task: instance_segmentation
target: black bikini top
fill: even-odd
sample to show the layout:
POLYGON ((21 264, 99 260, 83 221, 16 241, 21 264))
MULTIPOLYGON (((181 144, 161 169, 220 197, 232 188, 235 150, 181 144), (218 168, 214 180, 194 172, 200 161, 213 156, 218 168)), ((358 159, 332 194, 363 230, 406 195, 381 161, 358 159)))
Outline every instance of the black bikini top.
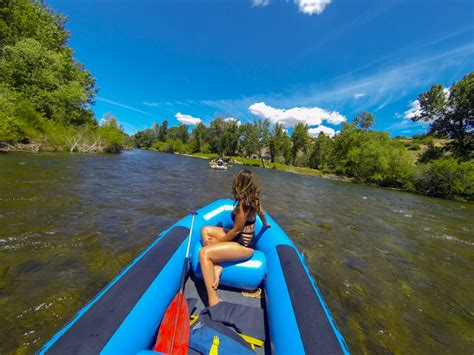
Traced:
MULTIPOLYGON (((252 219, 254 220, 247 220, 245 224, 245 226, 249 226, 255 224, 256 220, 257 219, 252 219)), ((235 222, 235 213, 236 212, 232 211, 231 216, 233 222, 235 222)))

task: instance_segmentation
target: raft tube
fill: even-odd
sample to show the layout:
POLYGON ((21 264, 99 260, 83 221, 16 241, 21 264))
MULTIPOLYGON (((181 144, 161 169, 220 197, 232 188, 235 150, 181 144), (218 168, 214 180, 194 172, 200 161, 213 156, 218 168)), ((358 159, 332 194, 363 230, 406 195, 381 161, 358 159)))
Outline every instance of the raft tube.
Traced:
MULTIPOLYGON (((135 354, 152 348, 163 315, 179 288, 179 277, 185 255, 191 219, 188 215, 163 232, 155 241, 111 282, 68 323, 39 350, 38 354, 135 354)), ((315 282, 310 274, 303 257, 285 233, 271 217, 267 215, 271 228, 263 231, 261 220, 257 218, 256 227, 256 254, 247 260, 225 264, 221 283, 241 289, 248 289, 259 284, 264 290, 270 347, 271 352, 277 354, 349 354, 348 348, 331 315, 315 282)), ((198 268, 198 259, 196 255, 201 247, 200 230, 205 225, 222 225, 226 227, 232 225, 230 214, 234 207, 234 201, 222 199, 214 202, 198 210, 192 235, 192 272, 198 268)))
POLYGON ((213 164, 209 166, 211 169, 222 170, 226 170, 228 169, 226 165, 221 165, 213 164))

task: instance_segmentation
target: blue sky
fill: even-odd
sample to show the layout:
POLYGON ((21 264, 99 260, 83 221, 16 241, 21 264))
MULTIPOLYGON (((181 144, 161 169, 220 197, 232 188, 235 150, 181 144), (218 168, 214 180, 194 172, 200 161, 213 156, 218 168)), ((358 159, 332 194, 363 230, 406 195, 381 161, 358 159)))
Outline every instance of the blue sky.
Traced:
POLYGON ((350 121, 357 112, 368 110, 376 115, 376 129, 389 131, 394 135, 410 135, 424 131, 425 127, 408 119, 416 109, 416 96, 436 82, 448 86, 474 69, 474 2, 466 0, 393 0, 232 0, 228 1, 166 0, 46 0, 51 7, 68 17, 67 29, 72 33, 69 44, 76 51, 75 56, 96 78, 99 91, 94 109, 99 120, 106 111, 115 114, 128 134, 144 129, 165 119, 172 125, 200 120, 207 124, 217 115, 236 118, 243 122, 261 117, 286 124, 288 128, 300 121, 310 124, 313 133, 338 131, 343 120, 350 121))

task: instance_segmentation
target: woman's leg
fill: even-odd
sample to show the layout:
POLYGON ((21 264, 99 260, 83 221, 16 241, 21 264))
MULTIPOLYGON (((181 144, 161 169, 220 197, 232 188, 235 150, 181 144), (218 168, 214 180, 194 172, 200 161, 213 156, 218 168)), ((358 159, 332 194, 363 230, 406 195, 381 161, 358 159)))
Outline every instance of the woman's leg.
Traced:
POLYGON ((218 287, 220 282, 220 278, 223 270, 223 267, 222 266, 218 264, 214 264, 214 281, 212 285, 212 288, 216 290, 217 290, 218 287))
POLYGON ((214 265, 220 262, 236 260, 250 258, 253 254, 254 250, 243 246, 235 242, 221 242, 214 244, 205 246, 200 251, 199 258, 202 272, 208 296, 208 302, 209 306, 213 306, 219 302, 218 296, 216 291, 213 287, 215 280, 215 274, 214 265))
MULTIPOLYGON (((225 236, 226 232, 222 227, 210 226, 204 226, 201 230, 201 236, 203 245, 208 245, 218 243, 225 236)), ((214 267, 214 277, 215 281, 212 285, 213 289, 217 289, 222 271, 222 266, 215 264, 214 267)))
POLYGON ((212 226, 204 226, 201 230, 201 236, 203 245, 206 245, 216 243, 220 241, 224 237, 226 233, 224 229, 222 227, 212 226))

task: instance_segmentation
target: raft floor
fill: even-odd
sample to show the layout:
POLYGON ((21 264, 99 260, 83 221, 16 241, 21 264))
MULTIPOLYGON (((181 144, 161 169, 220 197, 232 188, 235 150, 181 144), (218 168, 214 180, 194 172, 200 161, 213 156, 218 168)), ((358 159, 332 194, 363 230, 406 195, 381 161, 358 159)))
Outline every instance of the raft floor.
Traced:
MULTIPOLYGON (((220 286, 218 290, 219 298, 224 301, 258 308, 265 310, 265 301, 263 287, 262 290, 261 298, 257 298, 245 297, 241 294, 241 290, 234 289, 222 286, 220 286)), ((187 280, 185 286, 185 298, 196 298, 198 301, 195 309, 193 313, 194 315, 198 315, 207 305, 207 295, 205 286, 202 280, 198 279, 191 275, 187 280)), ((266 341, 264 347, 255 347, 256 354, 271 354, 268 327, 267 317, 265 317, 265 323, 266 341)))

